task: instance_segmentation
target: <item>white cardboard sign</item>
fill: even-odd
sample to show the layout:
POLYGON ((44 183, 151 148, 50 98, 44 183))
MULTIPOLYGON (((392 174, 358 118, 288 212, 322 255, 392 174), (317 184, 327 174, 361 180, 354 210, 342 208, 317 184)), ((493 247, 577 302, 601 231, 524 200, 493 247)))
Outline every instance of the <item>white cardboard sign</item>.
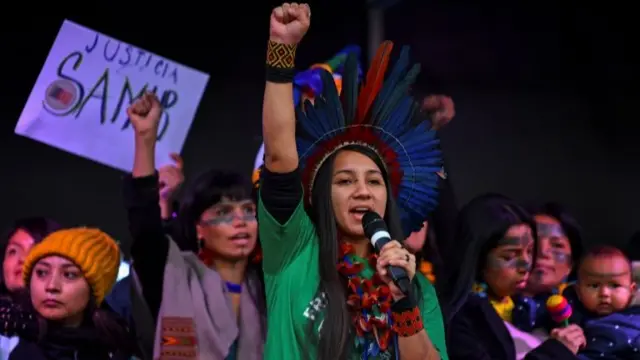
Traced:
POLYGON ((177 63, 129 44, 117 40, 72 22, 65 19, 14 130, 18 134, 97 162, 128 172, 132 167, 134 147, 133 129, 126 114, 126 107, 145 91, 155 91, 165 108, 161 119, 156 154, 156 165, 161 166, 170 162, 168 154, 172 152, 180 152, 185 140, 208 81, 209 75, 177 63))

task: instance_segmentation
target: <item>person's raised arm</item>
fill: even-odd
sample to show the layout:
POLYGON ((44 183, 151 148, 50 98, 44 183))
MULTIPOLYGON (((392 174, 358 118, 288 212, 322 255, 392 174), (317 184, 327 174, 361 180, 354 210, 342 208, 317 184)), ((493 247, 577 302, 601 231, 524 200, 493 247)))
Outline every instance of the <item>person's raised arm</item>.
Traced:
POLYGON ((132 173, 133 178, 140 178, 155 175, 155 147, 157 139, 157 133, 160 117, 162 113, 162 108, 155 94, 150 93, 146 93, 127 109, 127 114, 134 129, 135 137, 135 142, 134 163, 132 173))
POLYGON ((134 130, 135 147, 134 154, 134 163, 131 177, 125 178, 124 193, 130 232, 133 238, 131 253, 133 260, 133 267, 142 288, 142 293, 154 317, 158 314, 161 301, 164 276, 164 269, 169 248, 169 241, 164 232, 160 211, 158 178, 155 168, 155 150, 158 127, 162 108, 155 94, 146 93, 126 110, 134 130))
POLYGON ((263 104, 263 132, 265 152, 265 168, 274 173, 289 173, 298 168, 298 156, 295 137, 295 115, 292 80, 295 73, 294 64, 297 45, 306 33, 310 24, 310 7, 305 4, 290 4, 286 3, 273 10, 270 19, 270 34, 267 53, 267 76, 263 104))
POLYGON ((295 74, 294 63, 297 45, 308 30, 310 22, 310 8, 305 4, 285 4, 273 10, 270 16, 270 36, 268 46, 266 66, 266 80, 263 109, 264 167, 260 176, 258 212, 260 238, 264 255, 263 268, 266 273, 274 274, 283 270, 309 242, 310 221, 303 207, 303 194, 302 183, 298 166, 299 161, 296 144, 296 122, 292 82, 295 74))

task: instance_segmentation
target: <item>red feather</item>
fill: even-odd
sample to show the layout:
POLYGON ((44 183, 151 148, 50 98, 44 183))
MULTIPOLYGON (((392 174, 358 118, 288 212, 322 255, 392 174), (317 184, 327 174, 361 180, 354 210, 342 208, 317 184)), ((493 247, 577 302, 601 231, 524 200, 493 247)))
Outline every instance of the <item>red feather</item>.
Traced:
POLYGON ((393 47, 393 43, 389 41, 384 41, 379 47, 366 76, 364 84, 359 94, 357 105, 357 110, 355 124, 361 124, 365 122, 365 118, 369 112, 370 108, 383 85, 385 76, 389 63, 391 51, 393 47))

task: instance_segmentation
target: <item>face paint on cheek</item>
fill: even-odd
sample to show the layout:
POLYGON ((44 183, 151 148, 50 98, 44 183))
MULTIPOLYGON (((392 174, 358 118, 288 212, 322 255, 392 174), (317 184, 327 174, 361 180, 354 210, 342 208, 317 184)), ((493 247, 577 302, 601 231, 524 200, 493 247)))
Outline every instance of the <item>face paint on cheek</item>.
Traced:
POLYGON ((229 215, 225 216, 221 216, 203 221, 206 225, 214 225, 231 224, 234 220, 238 219, 242 221, 251 222, 256 221, 255 215, 251 214, 246 214, 242 216, 229 215))
POLYGON ((489 255, 487 260, 487 264, 488 268, 492 269, 497 270, 504 268, 504 260, 494 255, 489 255))
POLYGON ((525 235, 517 237, 505 237, 501 239, 498 243, 498 246, 527 246, 534 241, 530 234, 525 234, 525 235))
POLYGON ((568 253, 561 251, 553 250, 550 252, 552 258, 555 262, 559 264, 563 264, 567 265, 571 264, 571 255, 568 253))
POLYGON ((535 225, 539 237, 567 237, 561 225, 559 224, 555 224, 539 223, 535 225))
POLYGON ((257 221, 255 214, 246 214, 243 216, 239 218, 244 221, 249 222, 257 221))
POLYGON ((514 268, 519 271, 531 272, 531 267, 532 267, 530 262, 524 259, 517 259, 514 264, 514 268))
POLYGON ((532 265, 528 261, 520 258, 515 258, 510 260, 506 260, 498 257, 494 255, 489 255, 487 263, 488 267, 495 270, 514 269, 520 271, 530 271, 532 265))

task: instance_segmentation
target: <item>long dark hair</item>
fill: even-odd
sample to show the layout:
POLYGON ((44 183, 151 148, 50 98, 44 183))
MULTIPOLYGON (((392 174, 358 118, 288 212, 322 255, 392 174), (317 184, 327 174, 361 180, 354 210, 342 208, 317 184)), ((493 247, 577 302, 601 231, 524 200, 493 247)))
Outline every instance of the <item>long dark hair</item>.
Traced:
MULTIPOLYGON (((338 151, 331 155, 320 168, 316 176, 311 196, 312 205, 306 209, 314 225, 319 240, 319 272, 320 278, 319 293, 326 294, 326 305, 321 335, 318 342, 317 352, 319 360, 325 360, 348 359, 352 350, 351 316, 347 308, 346 299, 346 279, 338 273, 336 264, 339 254, 338 230, 331 197, 332 176, 334 164, 338 151)), ((382 172, 387 189, 387 200, 384 220, 387 224, 391 237, 400 241, 404 240, 399 214, 385 171, 385 167, 375 152, 360 146, 346 146, 340 151, 356 151, 370 158, 379 168, 382 172)), ((309 333, 314 334, 316 327, 310 323, 309 333)))
MULTIPOLYGON (((238 173, 228 172, 213 169, 205 172, 196 177, 186 189, 180 202, 180 209, 178 219, 182 235, 187 243, 196 244, 200 241, 197 236, 196 225, 199 221, 202 214, 208 209, 225 198, 235 201, 250 199, 255 201, 252 191, 252 185, 248 179, 238 173)), ((266 306, 263 271, 261 262, 252 261, 260 250, 258 239, 255 249, 249 257, 249 261, 246 272, 258 281, 247 281, 250 295, 262 315, 266 315, 266 306)), ((261 324, 263 335, 266 335, 266 323, 263 317, 261 324)))
MULTIPOLYGON (((9 244, 9 240, 20 230, 25 231, 34 241, 34 245, 40 242, 51 233, 61 229, 62 228, 57 222, 45 217, 27 217, 16 220, 0 239, 0 249, 2 260, 4 261, 6 250, 9 244)), ((5 285, 4 274, 0 278, 0 294, 5 295, 9 293, 5 285)))
POLYGON ((484 268, 487 254, 494 248, 511 226, 525 224, 530 226, 533 233, 534 241, 537 241, 535 224, 530 214, 521 206, 511 199, 501 194, 489 193, 475 198, 462 208, 457 221, 456 244, 461 250, 456 261, 457 267, 453 267, 443 288, 446 304, 443 310, 447 323, 451 320, 466 301, 472 289, 474 282, 481 281, 482 268, 484 268))

